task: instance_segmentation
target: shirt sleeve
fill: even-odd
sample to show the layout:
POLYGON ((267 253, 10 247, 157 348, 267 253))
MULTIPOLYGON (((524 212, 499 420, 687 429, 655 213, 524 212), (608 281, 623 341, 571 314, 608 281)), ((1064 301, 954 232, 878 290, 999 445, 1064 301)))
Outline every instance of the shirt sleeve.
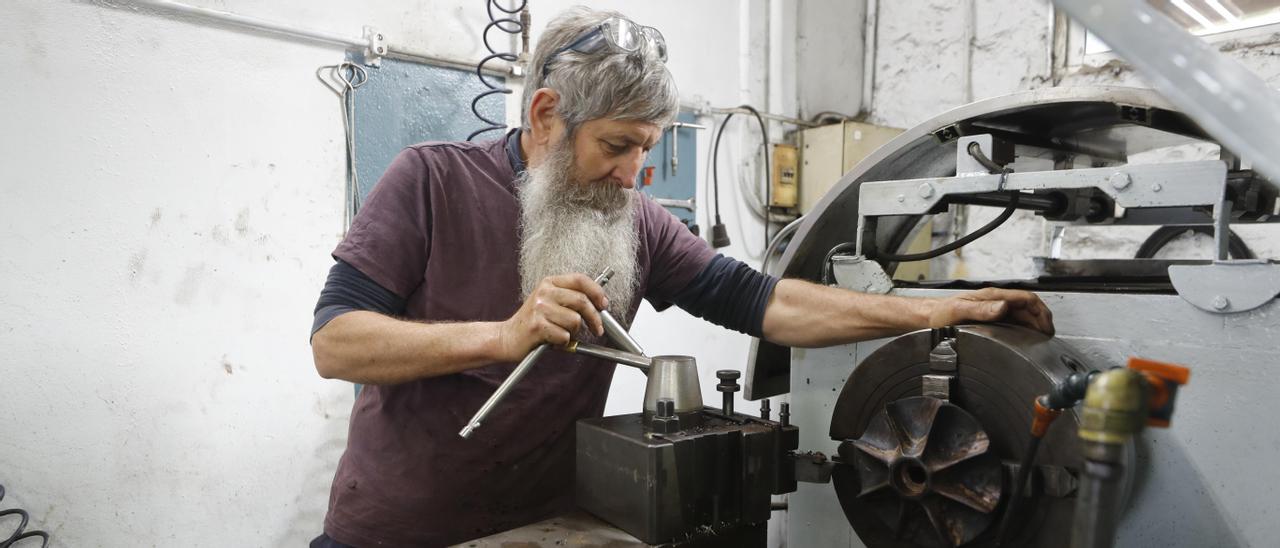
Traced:
POLYGON ((706 268, 716 254, 709 244, 693 233, 671 213, 647 196, 642 196, 641 214, 645 216, 642 235, 649 258, 649 272, 645 296, 657 310, 663 310, 671 305, 675 296, 706 268))
POLYGON ((398 316, 403 314, 406 308, 406 301, 387 289, 379 285, 366 275, 340 259, 331 269, 315 308, 313 321, 312 336, 330 321, 344 313, 357 310, 373 311, 390 316, 398 316))
POLYGON ((759 272, 741 262, 718 253, 706 267, 682 290, 673 297, 672 302, 693 315, 707 320, 718 325, 756 337, 762 336, 764 314, 778 279, 759 272))
POLYGON ((347 263, 370 278, 378 285, 391 291, 405 300, 421 285, 430 251, 430 203, 428 183, 429 171, 421 153, 417 149, 409 148, 404 150, 395 158, 362 205, 346 236, 333 253, 334 258, 347 263))

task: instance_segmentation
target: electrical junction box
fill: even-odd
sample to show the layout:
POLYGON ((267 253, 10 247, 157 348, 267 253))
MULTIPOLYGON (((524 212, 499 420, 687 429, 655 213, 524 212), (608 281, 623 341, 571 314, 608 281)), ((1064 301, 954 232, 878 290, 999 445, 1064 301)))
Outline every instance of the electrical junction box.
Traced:
POLYGON ((659 141, 649 153, 637 178, 636 189, 654 198, 687 226, 693 226, 696 222, 695 210, 696 206, 697 156, 697 133, 700 129, 696 126, 694 113, 680 112, 676 124, 666 130, 659 141))
POLYGON ((779 208, 795 208, 798 200, 798 152, 795 146, 783 144, 773 145, 772 171, 771 178, 772 190, 769 206, 779 208))
POLYGON ((800 131, 800 145, 801 167, 798 181, 800 214, 808 213, 825 194, 851 169, 878 148, 900 134, 904 130, 856 122, 848 121, 800 131))

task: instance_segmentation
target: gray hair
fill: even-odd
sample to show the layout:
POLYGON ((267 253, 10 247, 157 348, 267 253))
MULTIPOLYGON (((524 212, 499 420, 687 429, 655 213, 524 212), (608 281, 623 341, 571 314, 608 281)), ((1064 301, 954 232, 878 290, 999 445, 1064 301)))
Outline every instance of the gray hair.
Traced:
POLYGON ((566 10, 550 22, 540 38, 528 66, 522 100, 522 122, 525 129, 530 127, 530 109, 534 93, 541 88, 548 88, 559 92, 561 99, 556 110, 571 136, 582 123, 595 119, 634 120, 648 122, 664 128, 673 122, 679 110, 679 94, 673 78, 658 54, 649 47, 642 47, 631 53, 619 52, 606 47, 588 54, 570 50, 562 52, 549 64, 545 80, 542 69, 548 57, 611 17, 626 17, 616 12, 595 10, 579 6, 566 10))

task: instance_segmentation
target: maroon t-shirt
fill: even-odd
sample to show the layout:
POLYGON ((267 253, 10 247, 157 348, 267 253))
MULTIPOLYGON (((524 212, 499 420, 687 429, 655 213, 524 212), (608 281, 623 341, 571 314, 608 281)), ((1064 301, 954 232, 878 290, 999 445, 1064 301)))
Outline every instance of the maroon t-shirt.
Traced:
MULTIPOLYGON (((435 546, 455 543, 541 520, 572 508, 576 420, 601 416, 615 366, 600 359, 548 351, 468 440, 457 433, 514 368, 514 363, 499 363, 461 373, 388 386, 364 386, 352 412, 347 450, 338 464, 324 530, 337 541, 358 546, 435 546)), ((412 146, 401 152, 369 195, 345 239, 332 254, 407 300, 407 318, 428 321, 494 321, 508 319, 521 305, 518 267, 519 211, 515 173, 503 139, 484 143, 428 143, 412 146)), ((666 303, 709 263, 715 252, 662 207, 646 197, 637 201, 636 230, 640 232, 638 297, 666 303)), ((625 320, 630 324, 640 303, 637 297, 625 320)))

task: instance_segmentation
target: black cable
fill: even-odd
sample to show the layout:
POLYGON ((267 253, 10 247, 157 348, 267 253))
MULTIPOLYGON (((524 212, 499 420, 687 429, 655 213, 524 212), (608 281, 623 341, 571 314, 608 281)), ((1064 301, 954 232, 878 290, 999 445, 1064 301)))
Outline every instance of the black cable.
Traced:
POLYGON ((485 0, 490 23, 485 26, 482 32, 483 43, 490 54, 476 64, 476 74, 480 81, 488 90, 477 94, 471 103, 471 109, 476 118, 488 125, 473 132, 467 137, 468 142, 484 132, 506 129, 506 123, 488 118, 480 113, 478 105, 479 101, 494 94, 512 94, 512 89, 496 85, 488 80, 483 73, 484 65, 495 58, 510 62, 518 61, 518 56, 512 53, 499 52, 488 43, 488 31, 495 27, 508 34, 518 34, 524 32, 526 26, 524 22, 510 17, 495 17, 494 8, 508 15, 520 12, 526 8, 528 0, 522 0, 518 6, 509 10, 497 4, 497 0, 485 0))
MULTIPOLYGON (((996 229, 1008 220, 1017 208, 1020 192, 1010 192, 1009 201, 1004 211, 989 223, 971 233, 952 242, 931 250, 919 253, 902 255, 886 253, 879 253, 873 258, 891 262, 912 262, 932 259, 958 249, 996 229)), ((1000 173, 1002 177, 999 187, 1004 188, 1004 179, 1011 171, 994 162, 983 153, 976 141, 967 147, 967 152, 977 161, 993 173, 1000 173)), ((856 242, 846 242, 834 246, 827 254, 822 265, 822 279, 824 283, 830 284, 832 267, 831 261, 838 252, 856 248, 856 242)))
POLYGON ((767 127, 760 113, 753 107, 749 105, 741 105, 741 108, 748 110, 756 119, 760 129, 762 138, 762 149, 764 160, 765 176, 765 198, 762 206, 764 218, 764 253, 768 252, 770 218, 772 175, 771 169, 769 145, 769 139, 767 131, 767 127))
POLYGON ((1022 491, 1030 476, 1031 469, 1042 438, 1032 436, 1019 464, 1018 474, 1011 488, 1010 498, 998 528, 996 536, 997 547, 1003 545, 1007 538, 1009 528, 1016 517, 1012 515, 1016 509, 1022 509, 1018 502, 1022 496, 1022 491))
POLYGON ((715 220, 716 225, 721 224, 719 195, 718 184, 718 151, 722 133, 730 120, 735 113, 730 112, 725 118, 717 131, 713 144, 712 172, 713 180, 713 196, 715 220))
MULTIPOLYGON (((1170 225, 1158 228, 1142 243, 1135 255, 1136 259, 1151 259, 1167 244, 1188 232, 1192 232, 1213 237, 1216 229, 1211 225, 1170 225)), ((1252 259, 1256 258, 1252 251, 1234 231, 1230 231, 1228 241, 1230 257, 1234 259, 1252 259)))
MULTIPOLYGON (((15 508, 0 511, 0 517, 11 515, 15 515, 19 517, 19 522, 14 531, 7 537, 0 540, 0 548, 7 548, 14 545, 22 540, 37 537, 42 539, 40 546, 42 548, 46 548, 50 540, 48 533, 39 530, 25 531, 29 521, 29 514, 24 510, 15 508)), ((3 500, 5 492, 4 487, 0 484, 0 500, 3 500)))
POLYGON ((833 266, 832 261, 835 255, 844 251, 856 249, 856 242, 844 242, 831 248, 825 256, 822 265, 822 273, 821 278, 824 285, 828 285, 831 283, 833 274, 833 266))
POLYGON ((989 233, 1005 223, 1017 209, 1019 192, 1012 192, 1007 206, 996 218, 982 227, 952 242, 931 250, 918 253, 897 255, 899 254, 879 253, 875 258, 893 262, 912 262, 932 259, 960 248, 989 233))
MULTIPOLYGON (((876 258, 892 262, 912 262, 932 259, 958 249, 991 232, 1006 222, 1017 209, 1020 193, 1012 191, 1009 195, 1009 202, 1005 209, 997 217, 987 224, 973 232, 935 249, 919 253, 901 255, 886 253, 879 253, 876 258)), ((969 154, 992 173, 1000 173, 1002 177, 999 187, 1003 188, 1004 179, 1010 171, 1004 167, 994 162, 983 153, 979 144, 972 141, 966 149, 969 154)))
MULTIPOLYGON (((771 198, 770 182, 771 178, 767 127, 757 109, 749 105, 741 105, 739 108, 749 111, 757 120, 761 132, 765 171, 765 180, 766 184, 765 201, 762 205, 764 218, 764 248, 767 253, 769 238, 769 202, 771 198)), ((718 150, 722 135, 729 122, 737 112, 729 112, 721 123, 713 141, 712 157, 713 199, 715 218, 715 225, 721 225, 718 180, 718 150)))
POLYGON ((978 142, 970 142, 967 148, 967 153, 987 169, 991 174, 999 173, 1004 171, 1004 167, 996 163, 985 155, 982 151, 978 142))

